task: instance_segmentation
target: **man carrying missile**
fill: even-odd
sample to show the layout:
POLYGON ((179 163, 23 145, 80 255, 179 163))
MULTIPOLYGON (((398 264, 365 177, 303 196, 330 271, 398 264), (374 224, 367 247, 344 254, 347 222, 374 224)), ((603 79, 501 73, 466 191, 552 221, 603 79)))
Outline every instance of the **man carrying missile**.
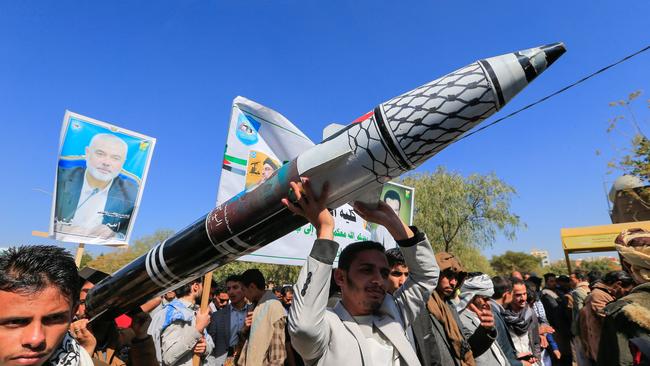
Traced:
POLYGON ((391 295, 386 293, 385 288, 390 269, 381 244, 367 241, 350 244, 340 254, 338 267, 333 278, 341 288, 342 300, 332 309, 326 309, 331 270, 339 246, 333 239, 334 220, 326 206, 328 187, 324 186, 320 197, 315 196, 307 178, 302 178, 302 183, 290 182, 295 198, 292 202, 287 198, 282 199, 282 203, 295 214, 304 216, 317 230, 317 238, 295 286, 293 303, 289 313, 289 330, 294 348, 309 365, 391 365, 420 365, 418 358, 406 335, 406 329, 419 313, 425 309, 425 303, 435 286, 439 272, 431 247, 424 234, 404 224, 389 206, 381 201, 376 209, 356 202, 355 209, 364 219, 385 226, 397 241, 410 272, 409 277, 403 285, 391 295))

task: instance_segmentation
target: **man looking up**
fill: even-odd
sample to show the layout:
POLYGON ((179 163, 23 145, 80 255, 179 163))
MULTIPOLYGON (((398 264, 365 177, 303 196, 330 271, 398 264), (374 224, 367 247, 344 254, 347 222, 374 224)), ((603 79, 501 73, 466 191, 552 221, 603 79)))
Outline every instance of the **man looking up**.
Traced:
POLYGON ((208 332, 214 341, 215 347, 213 353, 217 360, 217 365, 222 366, 228 357, 233 357, 236 349, 240 341, 239 336, 239 332, 243 327, 249 308, 243 293, 243 286, 241 276, 237 275, 231 275, 225 280, 227 294, 230 299, 230 303, 226 305, 218 311, 212 313, 208 332))
POLYGON ((117 236, 123 239, 126 233, 137 195, 138 190, 137 183, 119 176, 127 157, 128 147, 125 141, 112 134, 102 133, 94 136, 86 148, 86 167, 80 166, 70 168, 59 167, 57 178, 57 185, 55 215, 56 232, 106 239, 117 236))
POLYGON ((332 265, 336 257, 339 245, 333 241, 334 220, 327 208, 328 188, 325 184, 319 197, 315 195, 307 178, 302 178, 301 183, 291 182, 291 188, 295 195, 295 200, 283 199, 282 203, 291 211, 304 217, 316 228, 317 236, 309 256, 299 275, 295 288, 294 301, 289 314, 289 330, 294 348, 309 365, 371 365, 375 366, 420 365, 417 355, 406 336, 405 331, 423 309, 430 292, 435 287, 438 271, 431 247, 424 234, 406 226, 386 203, 380 202, 375 209, 355 202, 355 210, 363 219, 385 226, 398 244, 410 271, 409 279, 391 295, 385 289, 390 270, 382 244, 367 241, 354 243, 344 248, 339 257, 339 265, 334 274, 334 281, 340 286, 342 298, 333 309, 326 309, 332 265))
MULTIPOLYGON (((175 290, 176 296, 162 311, 156 314, 157 319, 152 320, 152 324, 158 324, 162 319, 162 324, 160 328, 161 356, 162 363, 166 366, 192 366, 192 358, 195 354, 201 357, 201 365, 212 365, 210 355, 214 347, 213 339, 207 334, 206 329, 210 320, 210 316, 206 309, 206 313, 197 313, 197 302, 200 302, 203 287, 200 279, 196 279, 175 290)), ((158 335, 153 334, 155 342, 158 335)))
POLYGON ((92 359, 85 349, 67 332, 77 308, 80 289, 76 266, 73 259, 64 249, 52 246, 24 246, 16 248, 10 248, 0 254, 0 322, 0 366, 39 366, 49 363, 50 365, 89 366, 93 365, 92 359))
POLYGON ((257 269, 248 269, 241 276, 244 296, 252 303, 253 310, 249 312, 245 321, 245 326, 242 336, 246 339, 236 364, 242 366, 275 365, 282 366, 287 356, 285 341, 286 313, 280 301, 272 291, 265 289, 265 280, 263 274, 257 269))

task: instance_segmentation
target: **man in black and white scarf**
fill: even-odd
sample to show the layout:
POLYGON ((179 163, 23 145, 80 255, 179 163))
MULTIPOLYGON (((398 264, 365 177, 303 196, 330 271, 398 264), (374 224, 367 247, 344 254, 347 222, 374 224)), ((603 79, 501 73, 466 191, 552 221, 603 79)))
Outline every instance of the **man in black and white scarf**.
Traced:
POLYGON ((537 318, 532 308, 527 303, 527 289, 524 282, 517 279, 513 279, 512 284, 512 300, 501 313, 504 319, 517 354, 517 359, 521 361, 523 365, 541 365, 539 350, 540 339, 539 334, 539 326, 537 318))
POLYGON ((81 347, 68 332, 78 305, 80 287, 76 265, 70 255, 62 248, 51 246, 23 246, 6 250, 0 254, 0 321, 0 366, 92 366, 92 360, 87 351, 81 347))

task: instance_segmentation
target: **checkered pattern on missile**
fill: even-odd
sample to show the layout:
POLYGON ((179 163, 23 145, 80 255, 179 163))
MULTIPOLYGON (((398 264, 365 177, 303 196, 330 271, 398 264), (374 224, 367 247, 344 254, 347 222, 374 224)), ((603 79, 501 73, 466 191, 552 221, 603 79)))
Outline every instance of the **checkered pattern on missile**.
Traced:
POLYGON ((489 116, 497 110, 496 98, 489 81, 479 63, 474 63, 392 99, 382 105, 389 127, 409 160, 415 167, 451 143, 461 135, 489 116))

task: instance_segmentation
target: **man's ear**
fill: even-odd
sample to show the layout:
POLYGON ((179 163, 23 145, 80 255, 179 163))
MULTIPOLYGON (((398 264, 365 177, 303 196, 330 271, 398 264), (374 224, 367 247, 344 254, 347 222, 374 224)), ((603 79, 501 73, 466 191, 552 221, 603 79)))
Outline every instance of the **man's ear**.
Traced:
POLYGON ((334 279, 337 285, 342 288, 343 284, 345 283, 346 273, 345 271, 339 268, 336 268, 334 274, 334 279))

